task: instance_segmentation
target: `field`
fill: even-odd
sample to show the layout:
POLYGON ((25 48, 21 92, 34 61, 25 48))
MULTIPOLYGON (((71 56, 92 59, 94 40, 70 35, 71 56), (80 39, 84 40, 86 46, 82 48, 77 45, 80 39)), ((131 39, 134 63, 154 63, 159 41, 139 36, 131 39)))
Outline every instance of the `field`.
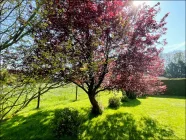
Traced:
MULTIPOLYGON (((139 98, 135 100, 130 100, 129 102, 121 103, 121 107, 117 109, 108 108, 108 98, 115 95, 113 92, 103 92, 98 95, 97 100, 106 108, 101 116, 94 117, 89 114, 91 106, 87 96, 82 90, 78 89, 78 99, 79 100, 75 101, 75 86, 69 84, 69 86, 52 90, 41 97, 41 104, 40 109, 35 109, 37 101, 32 101, 31 104, 20 112, 17 116, 11 117, 2 123, 0 129, 0 139, 3 140, 50 140, 55 139, 52 132, 51 121, 54 115, 54 111, 57 109, 61 109, 65 107, 73 107, 79 110, 79 111, 86 119, 81 128, 79 136, 80 139, 93 139, 98 140, 103 139, 107 140, 112 139, 112 140, 139 139, 164 139, 164 138, 177 140, 181 139, 185 139, 185 112, 185 98, 176 96, 154 96, 143 98, 139 98)), ((121 93, 115 92, 116 96, 121 96, 121 93)), ((63 138, 64 139, 76 139, 71 137, 63 138)))

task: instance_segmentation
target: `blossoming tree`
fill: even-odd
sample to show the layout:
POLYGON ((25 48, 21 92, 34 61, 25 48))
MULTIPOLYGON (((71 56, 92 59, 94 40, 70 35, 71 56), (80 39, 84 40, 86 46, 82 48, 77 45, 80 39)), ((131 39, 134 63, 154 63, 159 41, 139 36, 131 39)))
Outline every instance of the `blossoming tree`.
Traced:
MULTIPOLYGON (((38 30, 35 41, 38 43, 42 41, 42 48, 48 49, 52 52, 52 55, 60 54, 60 59, 57 63, 61 65, 60 69, 61 75, 66 80, 74 83, 86 92, 92 105, 92 111, 95 113, 100 113, 101 111, 97 101, 96 101, 95 97, 99 92, 115 87, 121 87, 128 90, 143 91, 140 89, 146 88, 143 84, 137 85, 141 82, 147 81, 145 75, 155 81, 156 77, 162 72, 162 61, 158 56, 160 52, 155 46, 159 43, 164 43, 158 40, 166 32, 166 28, 163 26, 166 24, 165 19, 169 14, 165 15, 160 22, 156 21, 155 17, 158 13, 159 3, 153 7, 147 5, 143 5, 137 9, 132 5, 131 1, 105 0, 100 1, 92 0, 78 0, 74 1, 70 0, 56 0, 54 4, 53 0, 44 5, 43 10, 50 11, 44 22, 47 24, 46 29, 38 30), (128 85, 128 78, 130 82, 128 85)), ((150 87, 154 87, 152 83, 150 87)), ((148 88, 149 91, 152 88, 148 88)))

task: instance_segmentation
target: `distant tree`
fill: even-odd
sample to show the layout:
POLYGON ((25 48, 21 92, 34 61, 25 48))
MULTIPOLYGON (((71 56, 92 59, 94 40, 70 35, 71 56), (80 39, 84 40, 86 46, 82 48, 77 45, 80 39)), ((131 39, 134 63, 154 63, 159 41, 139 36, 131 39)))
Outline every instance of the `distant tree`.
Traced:
MULTIPOLYGON (((61 75, 58 75, 58 78, 64 77, 62 78, 74 83, 86 92, 92 105, 92 111, 97 114, 101 110, 95 98, 95 96, 100 92, 111 88, 104 84, 108 74, 112 75, 114 71, 114 67, 117 68, 117 61, 120 65, 127 64, 125 68, 120 67, 118 70, 123 71, 130 71, 132 65, 139 68, 138 72, 133 71, 133 75, 136 76, 137 74, 142 75, 146 72, 148 77, 148 74, 153 71, 148 72, 152 64, 150 62, 156 63, 155 59, 158 60, 156 57, 159 51, 155 47, 157 43, 162 43, 158 41, 161 35, 165 33, 167 29, 163 26, 166 24, 165 19, 169 14, 165 15, 159 23, 154 19, 159 10, 157 8, 159 3, 153 7, 143 5, 136 10, 130 1, 116 1, 118 0, 109 1, 105 0, 101 1, 81 0, 73 1, 63 0, 65 1, 57 0, 54 3, 50 2, 45 4, 43 8, 48 11, 50 11, 45 22, 48 26, 43 30, 38 30, 36 37, 35 42, 39 44, 45 42, 43 45, 38 45, 39 52, 46 51, 51 53, 45 60, 44 56, 39 57, 46 61, 47 65, 50 64, 48 67, 52 69, 53 65, 51 59, 55 59, 60 71, 61 75), (134 63, 134 57, 141 59, 148 59, 144 61, 142 66, 137 60, 136 64, 130 63, 130 59, 134 63), (127 60, 121 58, 127 53, 127 60), (144 56, 146 58, 140 58, 144 56), (62 67, 59 67, 60 63, 62 67)), ((159 60, 157 64, 161 64, 159 60)))
POLYGON ((171 62, 167 65, 166 70, 164 75, 167 77, 172 78, 185 78, 186 76, 186 63, 184 58, 184 54, 180 52, 176 53, 175 53, 171 62))
POLYGON ((168 65, 166 68, 165 76, 169 77, 170 78, 185 78, 186 74, 185 71, 186 73, 186 63, 182 62, 184 61, 179 61, 176 63, 172 62, 169 64, 168 65))

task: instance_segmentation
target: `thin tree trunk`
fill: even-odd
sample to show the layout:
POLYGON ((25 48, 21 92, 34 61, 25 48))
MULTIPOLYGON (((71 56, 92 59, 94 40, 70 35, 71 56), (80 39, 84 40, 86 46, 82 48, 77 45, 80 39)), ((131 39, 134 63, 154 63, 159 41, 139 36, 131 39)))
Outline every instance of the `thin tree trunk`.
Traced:
POLYGON ((40 96, 41 92, 41 88, 39 87, 38 95, 37 106, 36 108, 39 109, 40 105, 40 98, 41 94, 40 96))
POLYGON ((76 86, 76 102, 78 98, 78 86, 76 86))
MULTIPOLYGON (((4 106, 3 105, 3 101, 0 101, 0 104, 2 104, 0 107, 0 122, 2 120, 4 116, 3 115, 4 111, 3 113, 4 106)), ((0 96, 3 96, 3 85, 2 83, 1 88, 0 96)))

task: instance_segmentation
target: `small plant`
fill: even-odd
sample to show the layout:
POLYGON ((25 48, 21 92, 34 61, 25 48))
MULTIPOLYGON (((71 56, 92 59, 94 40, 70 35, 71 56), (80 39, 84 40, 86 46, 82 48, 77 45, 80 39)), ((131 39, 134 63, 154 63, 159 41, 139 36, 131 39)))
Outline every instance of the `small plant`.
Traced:
POLYGON ((109 99, 109 107, 114 108, 118 108, 120 105, 120 98, 118 97, 114 97, 116 96, 112 97, 109 99))
POLYGON ((121 102, 128 102, 129 100, 127 96, 125 95, 121 97, 121 102))
POLYGON ((53 121, 54 133, 57 138, 60 138, 62 136, 70 136, 77 137, 78 135, 78 131, 80 126, 82 122, 81 116, 80 116, 78 111, 72 108, 65 108, 62 110, 56 110, 55 112, 53 121))

